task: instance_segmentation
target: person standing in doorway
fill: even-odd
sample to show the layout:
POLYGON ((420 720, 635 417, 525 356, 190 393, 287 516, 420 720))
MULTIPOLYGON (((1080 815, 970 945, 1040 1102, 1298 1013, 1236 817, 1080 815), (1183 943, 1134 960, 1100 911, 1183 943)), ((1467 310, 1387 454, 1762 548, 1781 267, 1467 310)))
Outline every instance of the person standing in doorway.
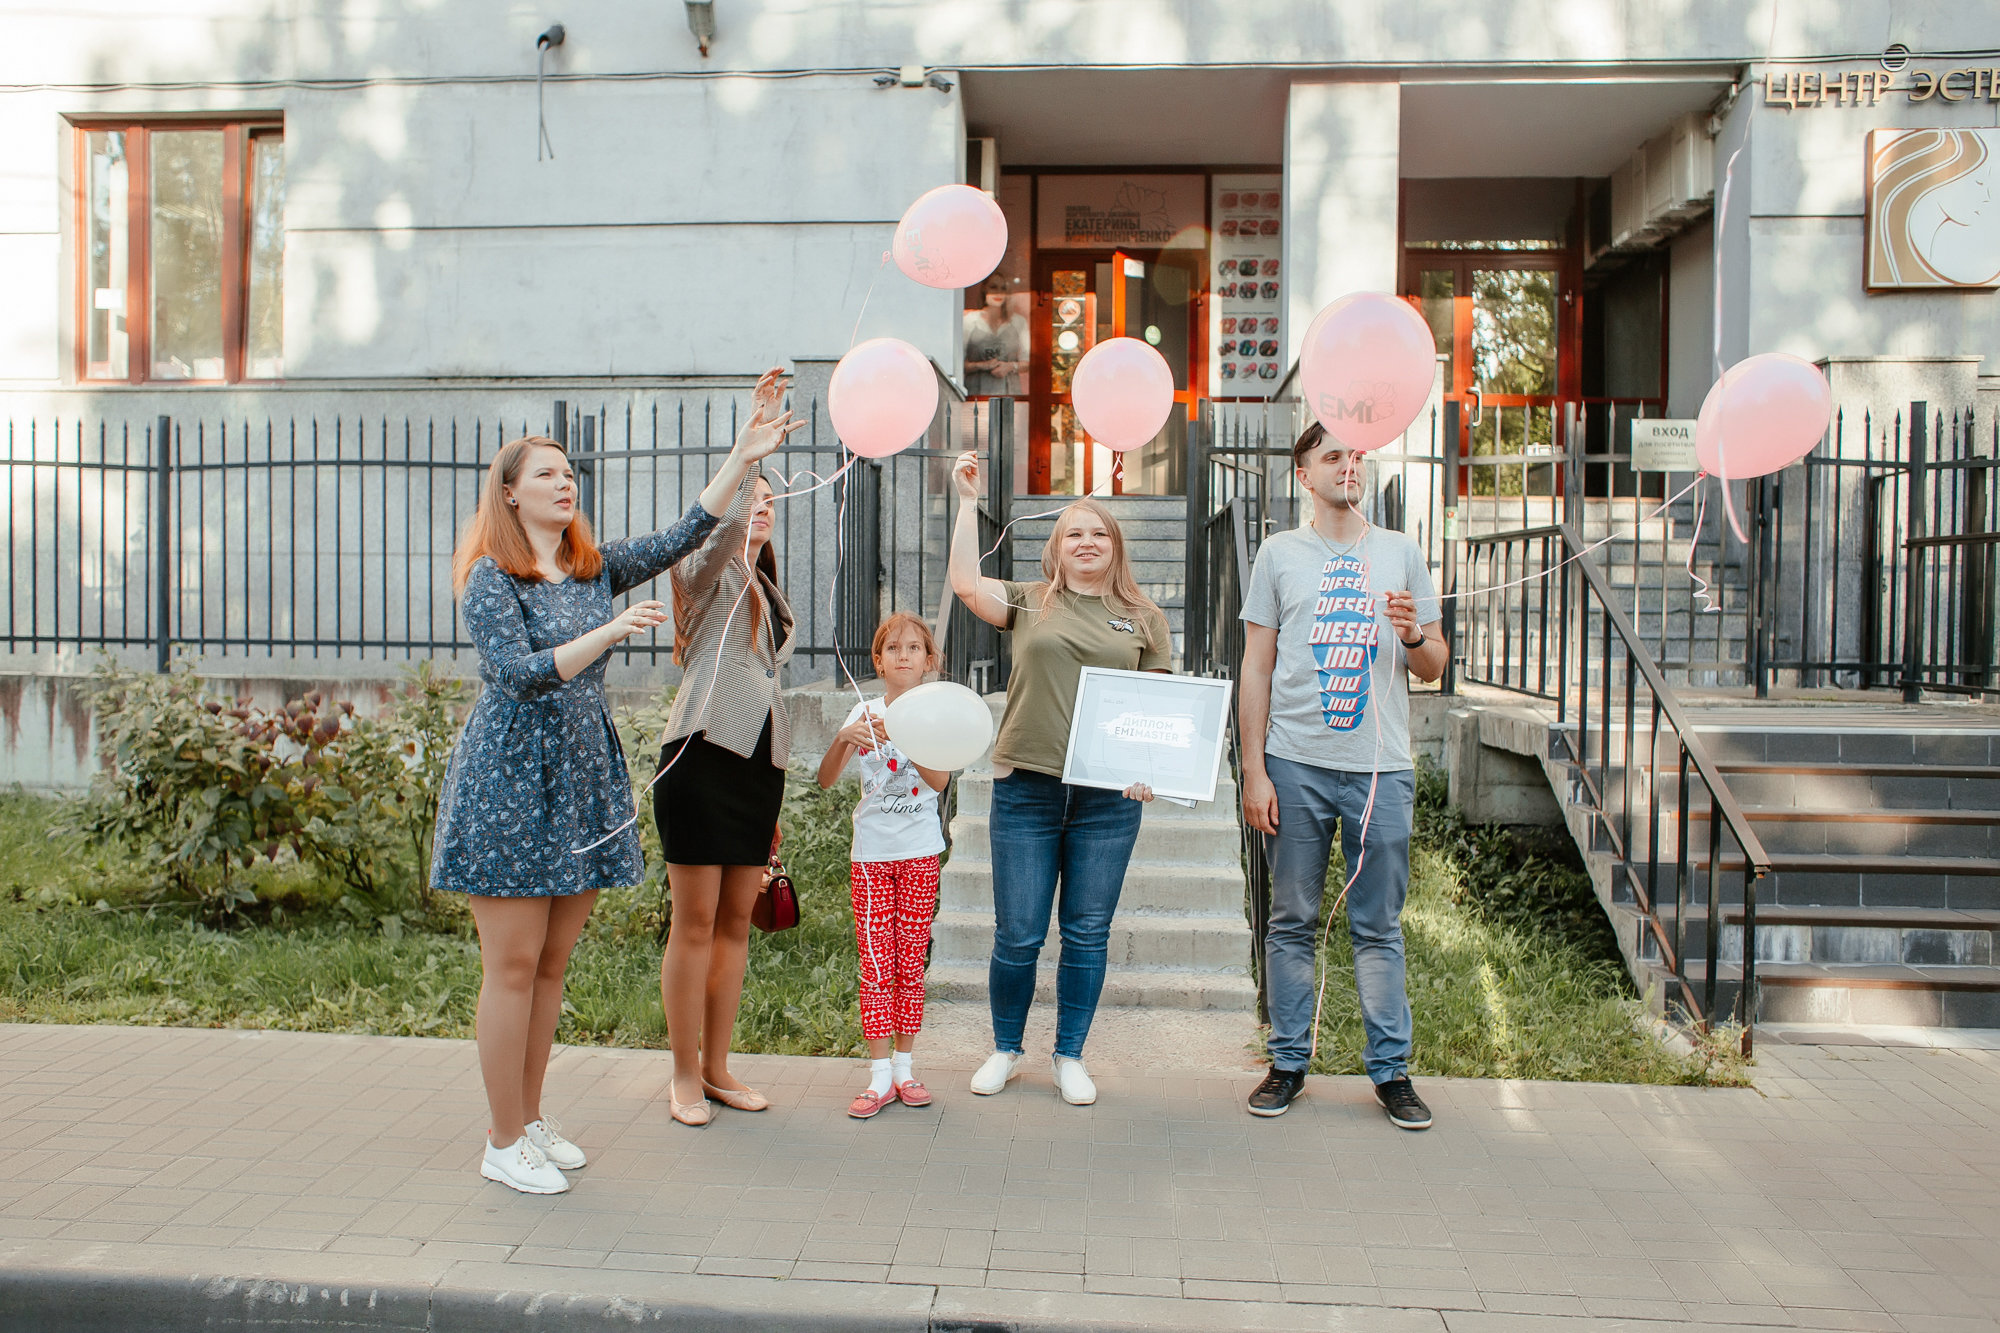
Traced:
POLYGON ((967 392, 974 397, 1025 395, 1025 375, 1030 353, 1030 332, 1026 317, 1009 309, 1010 297, 1008 282, 997 274, 988 278, 982 288, 982 307, 964 313, 962 325, 967 392))
POLYGON ((1448 657, 1435 590, 1419 547, 1405 534, 1371 525, 1361 507, 1366 488, 1365 455, 1338 444, 1315 422, 1301 434, 1292 451, 1297 482, 1311 496, 1312 522, 1268 537, 1259 549, 1241 613, 1246 636, 1238 687, 1243 809, 1247 822, 1265 835, 1272 896, 1265 954, 1271 1068, 1247 1100, 1251 1115, 1280 1116, 1300 1094, 1316 1043, 1320 990, 1315 984, 1315 960, 1332 837, 1340 832, 1349 881, 1345 893, 1356 981, 1366 1035, 1365 1068, 1392 1123, 1410 1131, 1429 1127, 1433 1118, 1407 1076, 1412 1030, 1400 917, 1406 897, 1415 789, 1406 672, 1428 683, 1441 677, 1448 657))
POLYGON ((565 1171, 584 1167, 586 1155, 541 1108, 544 1079, 561 1013, 566 965, 601 887, 636 884, 644 874, 629 774, 603 687, 611 649, 667 620, 662 602, 644 599, 617 612, 614 599, 663 573, 701 545, 759 461, 799 425, 777 409, 782 373, 773 369, 758 382, 756 409, 698 501, 667 529, 598 546, 578 504, 575 478, 564 448, 552 438, 529 436, 504 444, 488 470, 479 505, 453 555, 453 581, 485 685, 452 752, 440 799, 432 871, 433 888, 465 893, 477 929, 483 970, 474 1027, 491 1120, 480 1174, 518 1191, 545 1195, 568 1189, 565 1171))
POLYGON ((1082 667, 1166 672, 1172 647, 1166 617, 1136 582, 1117 521, 1096 498, 1080 499, 1058 515, 1042 555, 1041 581, 1003 581, 980 575, 975 502, 983 487, 976 455, 965 452, 953 467, 959 504, 947 572, 953 592, 977 617, 1013 635, 1013 663, 1002 720, 993 749, 994 780, 990 819, 995 935, 989 970, 989 992, 995 1047, 969 1085, 978 1096, 1000 1093, 1016 1072, 1035 988, 1039 954, 1055 911, 1062 945, 1056 984, 1057 1014, 1052 1070, 1057 1091, 1069 1105, 1090 1105, 1098 1095, 1081 1056, 1104 984, 1111 924, 1141 825, 1141 803, 1154 799, 1150 786, 1136 782, 1122 792, 1063 782, 1070 725, 1082 667))

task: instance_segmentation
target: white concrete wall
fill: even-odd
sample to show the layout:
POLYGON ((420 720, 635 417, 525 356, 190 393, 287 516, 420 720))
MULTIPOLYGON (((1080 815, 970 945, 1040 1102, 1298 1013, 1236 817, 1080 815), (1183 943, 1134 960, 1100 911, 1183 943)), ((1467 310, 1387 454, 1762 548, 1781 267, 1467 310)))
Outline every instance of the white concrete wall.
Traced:
POLYGON ((1714 292, 1714 231, 1711 223, 1705 221, 1671 242, 1669 260, 1667 336, 1668 340, 1667 416, 1693 419, 1713 381, 1711 362, 1713 328, 1712 319, 1714 292))
MULTIPOLYGON (((1759 106, 1746 159, 1755 159, 1749 221, 1749 261, 1755 276, 1746 337, 1748 351, 1788 351, 1811 359, 1884 355, 1914 359, 1975 352, 1988 356, 1990 372, 2000 354, 2000 292, 1869 292, 1863 287, 1865 154, 1868 131, 1879 128, 1971 128, 2000 126, 2000 102, 1970 98, 1954 104, 1935 97, 1914 106, 1907 100, 1908 73, 1877 106, 1824 106, 1796 110, 1759 106)), ((1828 62, 1809 68, 1874 70, 1873 62, 1828 62)), ((1995 63, 1987 60, 1924 60, 1926 68, 1995 63)), ((1762 96, 1753 86, 1743 100, 1762 96)))
MULTIPOLYGON (((1513 0, 1469 9, 1457 0, 1265 0, 1251 22, 1232 0, 940 0, 891 6, 864 0, 730 0, 713 54, 703 59, 667 0, 596 0, 578 13, 527 0, 94 0, 86 7, 6 0, 0 87, 0 384, 56 385, 70 372, 66 114, 276 110, 287 118, 287 377, 294 382, 508 376, 739 376, 777 359, 839 353, 895 217, 915 193, 959 176, 963 126, 958 93, 874 87, 873 74, 911 61, 948 70, 1035 66, 1308 65, 1341 79, 1509 73, 1603 77, 1625 60, 1724 68, 1765 54, 1768 10, 1727 0, 1513 0), (546 102, 555 160, 535 162, 534 36, 556 15, 569 20, 570 40, 551 56, 546 102)), ((1984 297, 1867 297, 1860 293, 1856 146, 1874 112, 1845 109, 1760 114, 1743 237, 1722 236, 1725 270, 1754 258, 1761 276, 1723 316, 1728 355, 1778 346, 1803 352, 1956 351, 2000 348, 2000 303, 1984 297)), ((1289 207, 1317 209, 1314 237, 1353 222, 1343 254, 1303 254, 1291 287, 1299 310, 1349 288, 1393 283, 1395 87, 1320 84, 1294 93, 1286 151, 1297 171, 1289 207), (1318 193, 1349 112, 1388 145, 1335 203, 1318 193)), ((1922 51, 2000 47, 2000 8, 1943 0, 1833 0, 1781 8, 1777 53, 1872 51, 1895 39, 1922 51)), ((882 275, 861 333, 897 331, 952 368, 957 357, 956 295, 919 289, 892 271, 882 275)), ((1965 103, 1954 115, 1992 118, 1994 103, 1965 103)))
POLYGON ((1316 312, 1338 297, 1356 291, 1395 292, 1400 256, 1397 227, 1400 86, 1392 82, 1300 83, 1291 86, 1287 109, 1284 170, 1283 267, 1286 278, 1287 361, 1295 360, 1305 332, 1316 312))

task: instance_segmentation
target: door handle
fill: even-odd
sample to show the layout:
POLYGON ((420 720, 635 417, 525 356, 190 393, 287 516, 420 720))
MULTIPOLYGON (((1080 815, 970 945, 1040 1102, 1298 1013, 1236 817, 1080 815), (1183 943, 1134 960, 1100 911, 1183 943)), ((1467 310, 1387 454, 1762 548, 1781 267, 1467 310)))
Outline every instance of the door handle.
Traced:
POLYGON ((1481 422, 1483 414, 1483 399, 1480 391, 1475 385, 1466 390, 1472 399, 1473 409, 1470 423, 1471 427, 1477 427, 1481 422))

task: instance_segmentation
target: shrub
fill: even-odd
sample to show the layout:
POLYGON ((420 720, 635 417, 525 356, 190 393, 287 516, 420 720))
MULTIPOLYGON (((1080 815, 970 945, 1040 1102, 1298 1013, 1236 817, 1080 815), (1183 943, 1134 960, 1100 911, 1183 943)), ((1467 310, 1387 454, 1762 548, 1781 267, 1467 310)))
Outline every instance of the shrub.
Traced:
POLYGON ((412 883, 425 907, 429 842, 463 683, 436 675, 429 662, 414 670, 383 719, 369 720, 318 690, 268 711, 239 698, 226 706, 184 662, 165 674, 130 671, 106 660, 83 686, 98 720, 101 767, 87 796, 56 833, 81 835, 96 845, 123 845, 160 889, 194 902, 210 920, 235 916, 257 899, 238 873, 261 862, 299 861, 331 876, 347 890, 342 905, 355 916, 398 932, 412 883))

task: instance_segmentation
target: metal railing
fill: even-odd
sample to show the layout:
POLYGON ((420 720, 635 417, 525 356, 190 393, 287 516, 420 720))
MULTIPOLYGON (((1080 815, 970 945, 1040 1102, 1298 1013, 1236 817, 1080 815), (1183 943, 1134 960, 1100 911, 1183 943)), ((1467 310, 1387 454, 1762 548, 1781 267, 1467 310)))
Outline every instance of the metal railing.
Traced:
POLYGON ((2000 422, 1979 423, 1970 409, 1944 413, 1919 400, 1888 415, 1838 413, 1824 442, 1800 463, 1751 485, 1748 503, 1756 525, 1755 626, 1750 675, 1761 695, 1783 678, 1798 686, 1897 687, 1913 702, 1925 691, 2000 696, 2000 493, 2000 422))
POLYGON ((1469 679, 1473 660, 1485 663, 1481 683, 1554 702, 1550 757, 1568 764, 1576 795, 1593 816, 1593 835, 1612 856, 1612 894, 1638 911, 1642 936, 1632 944, 1635 962, 1659 962, 1674 980, 1680 1006, 1695 1020, 1711 1024, 1719 1013, 1721 906, 1725 870, 1740 870, 1744 953, 1733 1009, 1749 1053, 1756 1010, 1756 882, 1770 871, 1772 863, 1666 677, 1579 533, 1568 523, 1472 538, 1463 586, 1478 596, 1479 611, 1466 615, 1469 679), (1690 905, 1706 910, 1705 957, 1699 984, 1690 976, 1684 946, 1690 905), (1707 807, 1705 820, 1690 807, 1691 781, 1699 781, 1707 807), (1690 847, 1692 823, 1706 825, 1707 848, 1690 847), (1661 773, 1677 777, 1670 800, 1662 791, 1661 773))
MULTIPOLYGON (((1 461, 8 528, 7 598, 0 638, 8 649, 149 649, 162 669, 177 652, 248 665, 258 658, 406 658, 471 652, 450 587, 449 557, 499 445, 536 429, 566 442, 579 477, 579 502, 602 540, 667 526, 696 498, 734 439, 740 394, 666 410, 556 402, 544 422, 401 418, 220 420, 190 414, 135 424, 78 420, 9 422, 1 461)), ((868 674, 872 629, 893 608, 934 616, 944 588, 951 460, 962 447, 995 447, 989 404, 944 400, 927 438, 886 460, 859 460, 843 479, 782 503, 773 542, 799 630, 793 657, 809 672, 868 674)), ((802 490, 846 461, 821 403, 799 405, 809 424, 766 465, 781 490, 802 490)), ((618 665, 664 663, 673 639, 664 631, 613 650, 618 665)), ((664 578, 631 594, 671 601, 664 578)))

